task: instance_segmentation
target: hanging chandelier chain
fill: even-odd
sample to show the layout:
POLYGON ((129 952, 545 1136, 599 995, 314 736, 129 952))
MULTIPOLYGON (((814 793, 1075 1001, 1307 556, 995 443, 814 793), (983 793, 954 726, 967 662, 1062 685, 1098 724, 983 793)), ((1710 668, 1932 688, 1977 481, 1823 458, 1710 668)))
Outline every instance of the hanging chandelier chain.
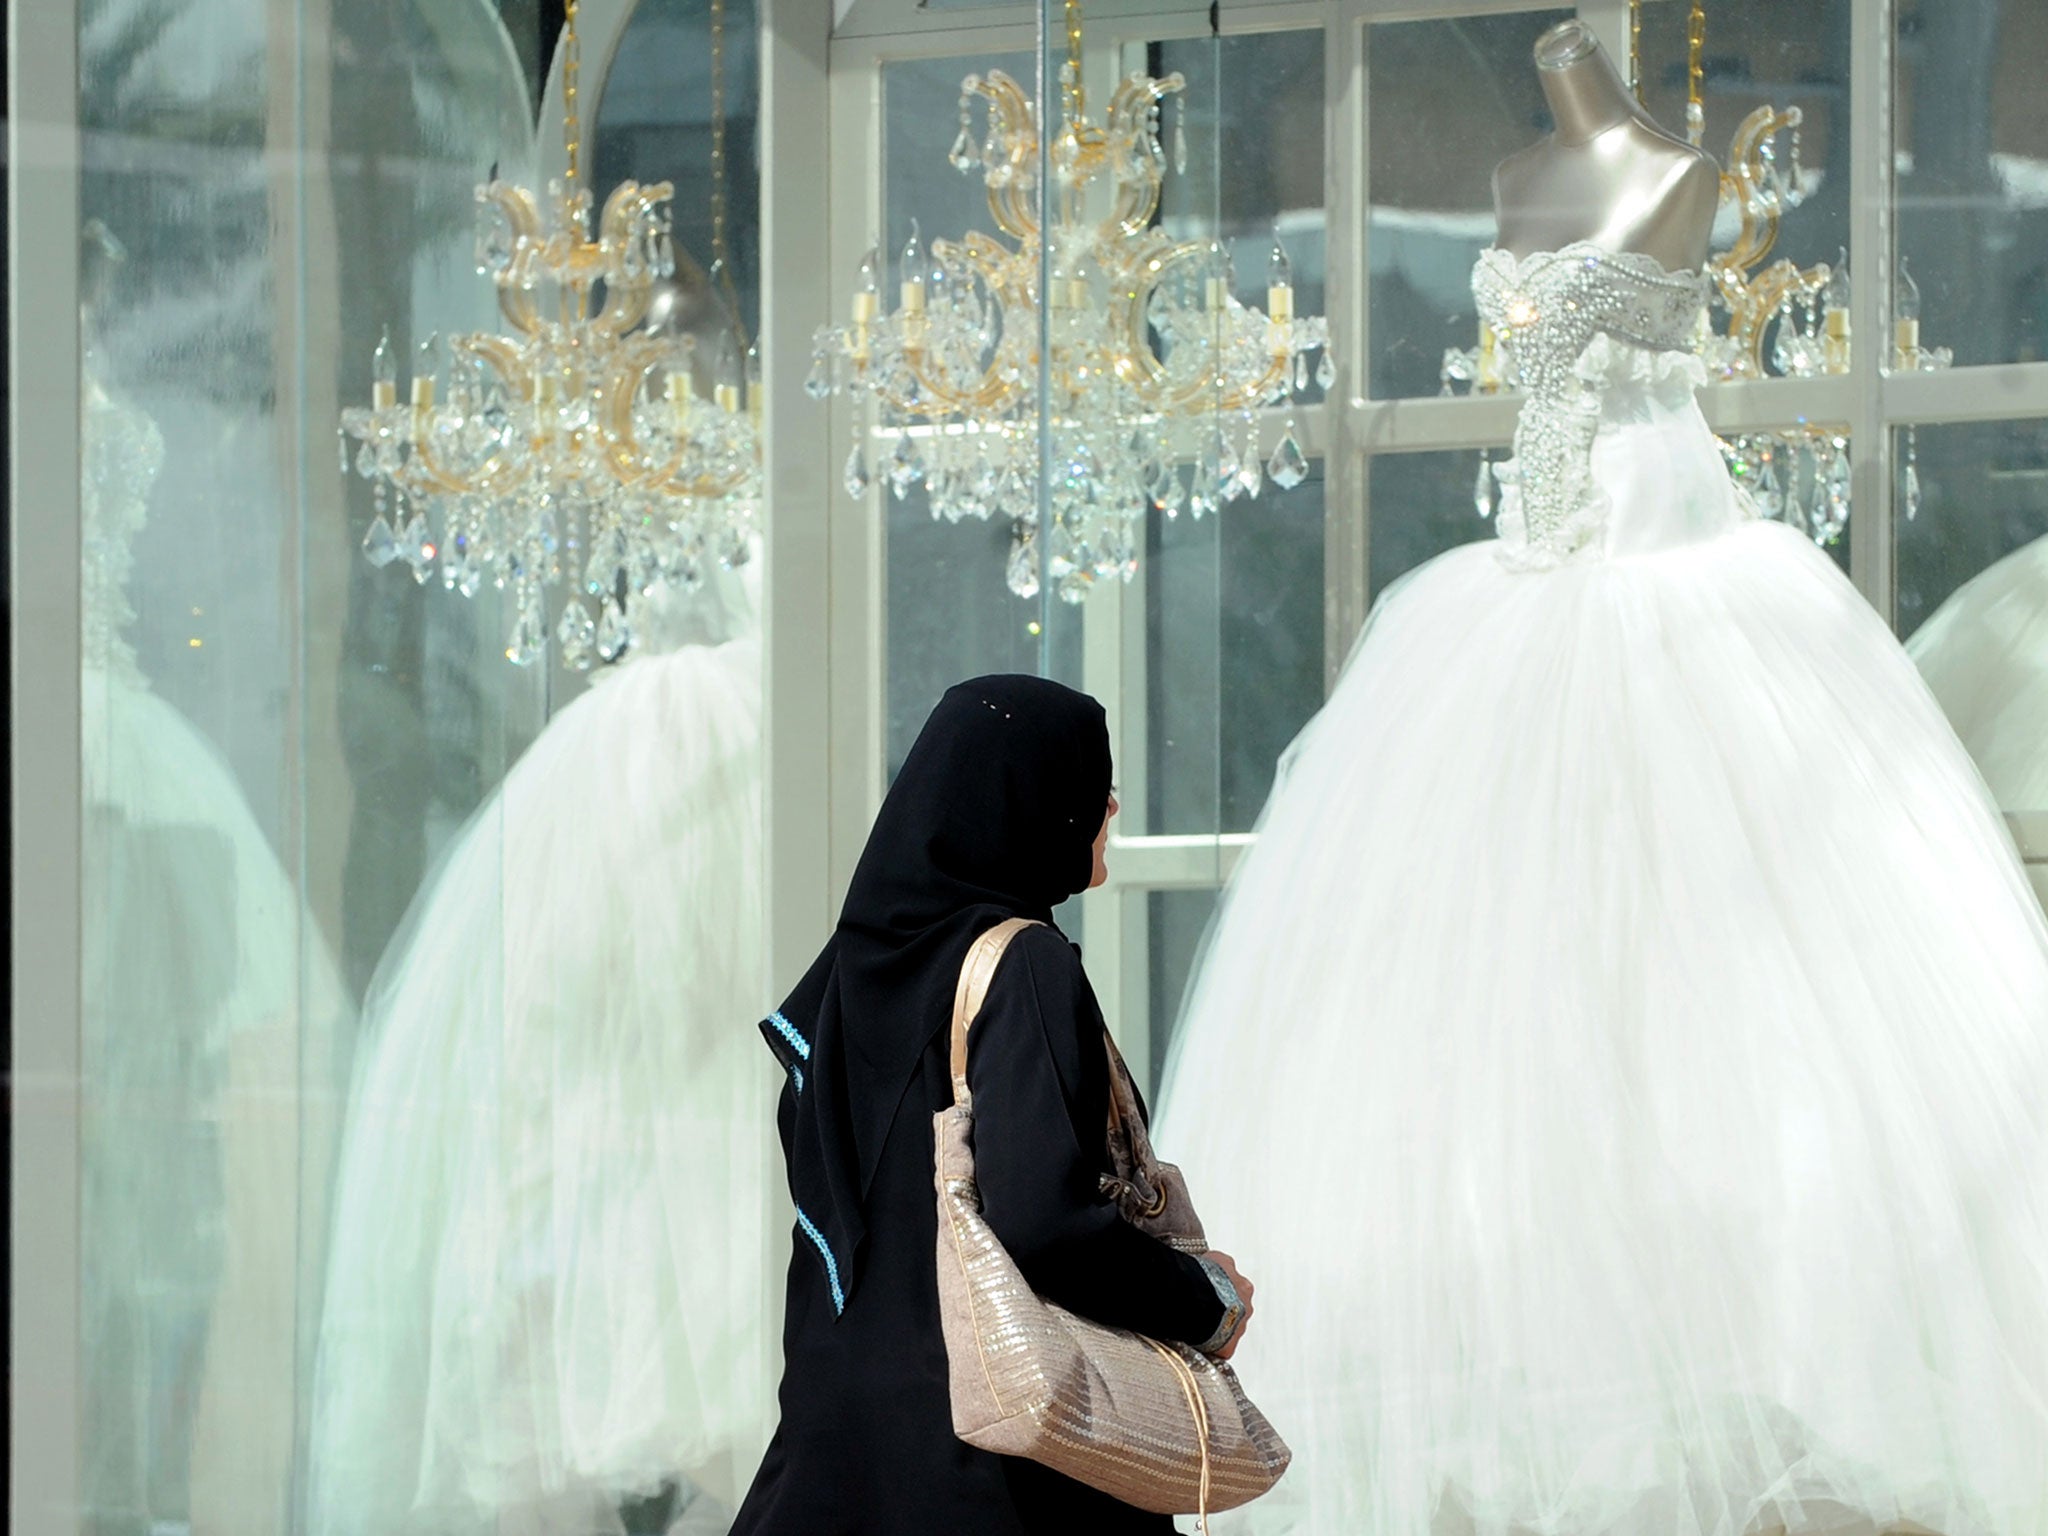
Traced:
POLYGON ((711 78, 712 253, 714 262, 723 263, 727 261, 727 201, 725 177, 726 155, 726 122, 724 67, 724 0, 710 0, 711 78))
POLYGON ((1629 0, 1629 77, 1639 105, 1644 104, 1644 89, 1641 60, 1642 0, 1629 0))
POLYGON ((580 50, 577 30, 578 0, 566 0, 564 29, 562 42, 564 66, 566 177, 568 185, 573 189, 579 182, 580 142, 579 97, 580 50))
MULTIPOLYGON (((1706 14, 1704 0, 1693 0, 1688 19, 1687 35, 1688 107, 1688 125, 1704 123, 1703 54, 1706 26, 1706 14)), ((1700 142, 1699 136, 1695 134, 1694 143, 1700 142)))
POLYGON ((710 0, 711 67, 711 100, 712 250, 713 269, 729 312, 729 321, 743 350, 749 342, 729 252, 726 120, 725 51, 725 0, 710 0))
POLYGON ((1085 93, 1082 81, 1083 53, 1083 32, 1080 0, 1065 0, 1065 16, 1068 66, 1063 94, 1068 121, 1078 125, 1085 117, 1085 93))

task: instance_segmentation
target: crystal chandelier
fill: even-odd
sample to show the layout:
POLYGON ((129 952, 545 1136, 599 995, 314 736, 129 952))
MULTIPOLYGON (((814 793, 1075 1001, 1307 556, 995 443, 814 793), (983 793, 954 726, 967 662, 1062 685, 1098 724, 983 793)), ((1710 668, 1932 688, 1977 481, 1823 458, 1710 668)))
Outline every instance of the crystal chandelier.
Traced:
MULTIPOLYGON (((714 561, 734 566, 748 559, 760 496, 760 431, 735 303, 716 347, 709 400, 694 388, 695 338, 662 334, 648 313, 658 285, 676 274, 667 184, 620 183, 591 233, 592 197, 579 178, 577 0, 568 0, 563 31, 567 176, 549 184, 545 212, 532 191, 495 180, 478 188, 477 271, 493 281, 506 330, 450 338, 443 398, 440 343, 427 341, 404 397, 388 335, 377 347, 371 406, 344 409, 341 422, 344 474, 350 438, 356 439, 355 470, 371 483, 375 516, 361 547, 373 565, 403 561, 422 584, 438 569, 444 588, 472 597, 486 584, 510 592, 514 614, 505 655, 522 666, 540 661, 548 647, 548 592, 569 589, 555 632, 563 663, 580 670, 621 657, 632 644, 631 605, 654 587, 694 591, 714 561)), ((712 0, 714 235, 713 281, 732 291, 725 249, 721 0, 712 0)))
MULTIPOLYGON (((1060 71, 1061 123, 1049 146, 1051 227, 1041 233, 1038 121, 1030 97, 1000 70, 965 78, 952 165, 983 178, 999 239, 979 231, 925 245, 915 223, 899 262, 896 308, 884 309, 882 257, 873 249, 862 262, 849 324, 818 331, 808 389, 816 399, 843 392, 857 401, 843 484, 855 500, 871 491, 870 440, 880 448, 880 476, 899 500, 923 482, 935 518, 1008 517, 1013 531, 1007 583, 1021 598, 1037 595, 1042 565, 1062 599, 1079 603, 1099 578, 1131 579, 1147 511, 1202 516, 1271 482, 1287 490, 1306 478, 1307 462, 1291 417, 1270 457, 1260 452, 1259 413, 1308 389, 1311 353, 1322 352, 1314 376, 1326 391, 1335 380, 1325 320, 1295 314, 1291 263, 1276 234, 1270 254, 1265 312, 1238 302, 1229 257, 1219 241, 1175 239, 1155 224, 1167 162, 1161 139, 1161 103, 1186 82, 1134 72, 1118 84, 1102 123, 1090 119, 1082 83, 1079 0, 1066 0, 1068 56, 1060 71), (977 148, 971 112, 976 97, 987 103, 986 132, 977 148)), ((1185 129, 1176 127, 1175 170, 1185 173, 1185 129)))

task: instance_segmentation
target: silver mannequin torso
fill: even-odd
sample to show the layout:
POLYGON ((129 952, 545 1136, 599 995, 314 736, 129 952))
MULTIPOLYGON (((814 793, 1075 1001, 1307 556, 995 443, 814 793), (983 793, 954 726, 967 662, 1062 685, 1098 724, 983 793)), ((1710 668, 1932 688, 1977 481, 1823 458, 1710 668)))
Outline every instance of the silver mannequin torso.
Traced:
POLYGON ((1559 249, 1582 239, 1614 252, 1642 252, 1672 271, 1695 270, 1704 262, 1719 194, 1719 171, 1711 156, 1663 132, 1638 104, 1588 27, 1572 20, 1547 30, 1534 49, 1540 80, 1558 127, 1549 137, 1501 162, 1493 176, 1499 247, 1516 256, 1559 249))

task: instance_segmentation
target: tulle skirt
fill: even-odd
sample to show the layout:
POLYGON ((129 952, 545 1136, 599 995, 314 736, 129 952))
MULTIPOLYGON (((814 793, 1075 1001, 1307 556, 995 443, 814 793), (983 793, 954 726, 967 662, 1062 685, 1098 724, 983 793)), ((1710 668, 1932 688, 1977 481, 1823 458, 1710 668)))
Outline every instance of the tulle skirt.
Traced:
POLYGON ((349 1115, 315 1387, 309 1525, 322 1536, 491 1531, 587 1533, 615 1529, 618 1504, 671 1482, 733 1498, 765 1436, 767 1345, 762 1326, 774 1066, 751 1023, 761 1013, 758 644, 744 641, 629 660, 553 720, 461 839, 379 973, 366 1014, 370 1038, 349 1115))
POLYGON ((2048 1529, 2048 934, 1982 781, 1899 645, 1824 556, 1782 525, 1751 522, 1703 543, 1532 576, 1507 573, 1484 544, 1442 556, 1384 598, 1331 701, 1290 750, 1252 851, 1228 888, 1190 990, 1162 1101, 1161 1150, 1184 1163, 1211 1234, 1258 1284, 1258 1314, 1238 1364, 1298 1458, 1280 1490, 1218 1531, 1720 1536, 1918 1522, 1947 1536, 2037 1536, 2048 1529))

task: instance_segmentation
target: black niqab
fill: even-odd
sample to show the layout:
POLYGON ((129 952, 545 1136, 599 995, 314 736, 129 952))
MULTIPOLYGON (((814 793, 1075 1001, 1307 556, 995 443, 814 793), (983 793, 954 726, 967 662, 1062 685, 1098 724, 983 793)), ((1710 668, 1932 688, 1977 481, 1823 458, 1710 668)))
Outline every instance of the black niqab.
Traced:
POLYGON ((867 1192, 889 1130, 920 1056, 937 1032, 949 1026, 959 967, 975 937, 1013 915, 1050 923, 1054 906, 1087 887, 1111 786, 1111 758, 1105 713, 1097 701, 1051 681, 1027 676, 991 676, 951 688, 930 716, 879 811, 833 936, 804 978, 762 1031, 791 1077, 784 1119, 790 1181, 803 1231, 826 1267, 836 1309, 843 1311, 858 1279, 867 1192))

